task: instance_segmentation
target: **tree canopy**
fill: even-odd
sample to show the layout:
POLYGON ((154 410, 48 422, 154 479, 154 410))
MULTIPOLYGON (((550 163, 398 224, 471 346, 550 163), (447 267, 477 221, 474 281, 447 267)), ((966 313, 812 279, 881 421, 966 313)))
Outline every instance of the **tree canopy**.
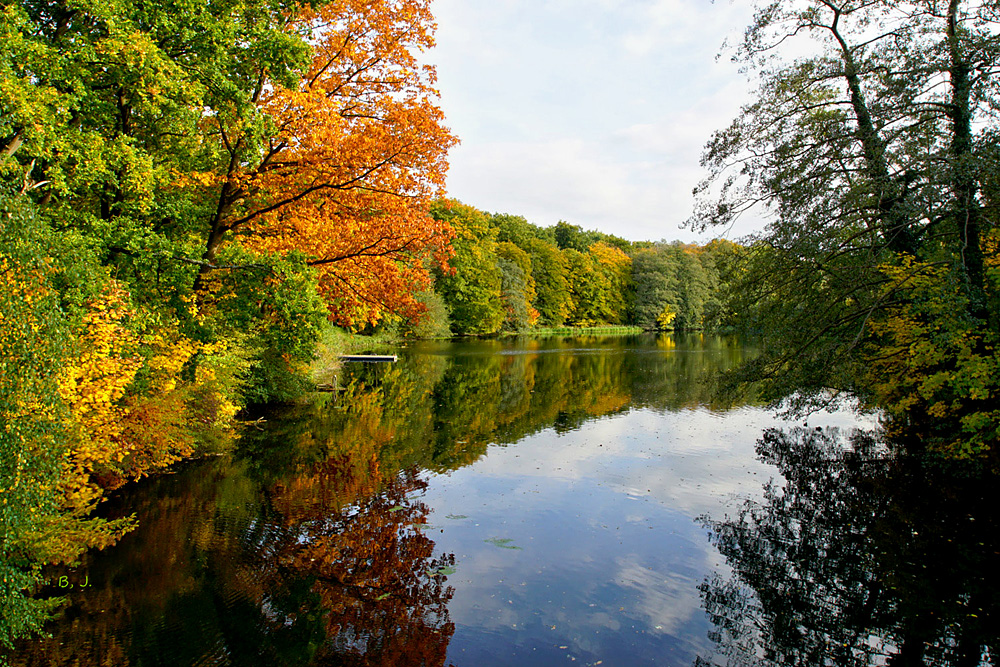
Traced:
POLYGON ((947 415, 960 421, 960 430, 944 426, 931 440, 946 450, 962 455, 985 451, 997 439, 1000 416, 992 407, 998 400, 995 347, 1000 321, 995 197, 991 195, 997 172, 994 111, 998 102, 996 74, 1000 59, 997 4, 993 2, 806 0, 762 3, 735 57, 760 72, 758 95, 729 127, 714 134, 702 159, 710 175, 695 191, 701 196, 692 226, 726 225, 751 209, 766 211, 770 224, 752 245, 743 268, 738 309, 748 314, 743 322, 766 335, 766 353, 736 376, 738 380, 762 380, 772 400, 792 396, 791 407, 803 409, 831 400, 830 390, 845 389, 890 413, 898 424, 937 428, 931 422, 947 415), (782 61, 786 47, 808 39, 811 56, 782 61))
POLYGON ((310 381, 306 374, 324 318, 357 328, 390 316, 416 316, 428 306, 418 296, 430 286, 432 266, 447 261, 451 228, 428 214, 431 201, 442 194, 449 149, 455 142, 437 105, 434 68, 421 63, 420 53, 434 45, 430 0, 349 0, 341 2, 282 0, 211 0, 198 4, 159 0, 138 3, 28 0, 0 3, 0 267, 8 279, 0 290, 0 426, 2 517, 0 642, 40 623, 39 606, 24 602, 41 562, 73 562, 86 547, 110 544, 132 525, 128 517, 114 522, 87 517, 107 491, 188 456, 225 447, 239 408, 295 398, 310 381))

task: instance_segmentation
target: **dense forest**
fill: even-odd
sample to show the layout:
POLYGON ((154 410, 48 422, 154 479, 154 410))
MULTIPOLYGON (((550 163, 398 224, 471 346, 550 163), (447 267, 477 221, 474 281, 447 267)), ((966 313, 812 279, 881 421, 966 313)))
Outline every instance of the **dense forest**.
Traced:
POLYGON ((327 319, 354 327, 377 321, 387 312, 416 315, 422 308, 410 295, 430 284, 430 266, 446 261, 451 229, 426 213, 431 201, 442 194, 447 152, 454 141, 436 104, 433 70, 418 64, 415 53, 432 45, 433 24, 427 0, 327 3, 215 0, 197 5, 172 3, 2 2, 0 13, 0 379, 0 642, 39 627, 52 603, 30 597, 42 563, 74 562, 86 549, 112 544, 135 524, 132 518, 107 521, 91 514, 107 492, 186 457, 227 448, 241 407, 292 398, 306 388, 318 333, 327 319))
POLYGON ((458 202, 439 199, 431 208, 432 216, 450 225, 455 235, 451 242, 453 253, 446 264, 433 270, 433 288, 418 297, 427 306, 427 315, 401 330, 423 337, 494 334, 500 332, 526 332, 538 328, 570 326, 630 325, 649 330, 710 330, 729 325, 734 321, 725 306, 728 269, 740 254, 740 246, 720 239, 703 246, 678 243, 635 242, 563 222, 542 228, 512 214, 488 214, 458 202))

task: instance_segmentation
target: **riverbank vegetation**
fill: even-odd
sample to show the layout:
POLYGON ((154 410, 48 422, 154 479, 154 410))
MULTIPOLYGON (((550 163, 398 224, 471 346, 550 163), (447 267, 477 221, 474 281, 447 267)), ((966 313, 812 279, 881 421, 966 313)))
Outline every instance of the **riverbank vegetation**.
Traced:
POLYGON ((478 335, 568 327, 577 328, 629 326, 647 330, 691 330, 716 329, 732 320, 723 301, 728 267, 738 255, 738 245, 719 239, 704 246, 676 243, 634 242, 564 222, 545 228, 532 224, 522 217, 508 214, 489 214, 455 201, 440 200, 430 209, 433 216, 448 223, 455 232, 454 253, 447 266, 435 269, 432 299, 440 299, 440 305, 429 309, 428 325, 435 330, 478 335))
POLYGON ((431 200, 441 195, 448 148, 455 143, 436 104, 433 69, 418 64, 417 54, 433 44, 431 16, 427 0, 313 3, 224 0, 195 6, 166 3, 3 3, 0 7, 0 296, 0 454, 0 642, 39 626, 49 604, 28 598, 42 562, 73 562, 84 550, 113 543, 134 524, 130 517, 108 522, 91 514, 106 492, 190 455, 226 448, 239 408, 297 397, 308 384, 306 372, 326 317, 353 327, 380 320, 384 312, 416 313, 421 309, 412 295, 430 282, 429 265, 444 260, 452 231, 426 213, 431 200))
POLYGON ((957 457, 995 457, 1000 431, 1000 235, 998 228, 997 75, 1000 62, 997 3, 960 1, 865 2, 820 0, 762 4, 735 57, 760 72, 757 96, 729 127, 714 134, 702 160, 711 172, 699 189, 701 202, 690 224, 699 228, 728 224, 751 208, 769 215, 769 228, 748 249, 731 304, 746 324, 763 333, 764 353, 732 376, 734 383, 757 381, 771 400, 786 400, 793 411, 803 412, 849 395, 884 411, 893 430, 920 433, 911 446, 957 457), (796 59, 782 61, 795 48, 796 59))

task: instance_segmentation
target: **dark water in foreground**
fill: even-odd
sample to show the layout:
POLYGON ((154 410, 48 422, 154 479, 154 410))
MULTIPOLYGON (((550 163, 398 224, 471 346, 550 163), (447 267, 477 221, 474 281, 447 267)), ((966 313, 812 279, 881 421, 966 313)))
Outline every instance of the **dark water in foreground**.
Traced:
POLYGON ((709 404, 708 376, 741 360, 745 351, 733 339, 667 336, 437 343, 412 345, 392 367, 359 369, 349 390, 275 416, 249 429, 232 455, 181 466, 175 472, 122 490, 103 510, 111 516, 137 513, 140 527, 111 549, 89 555, 78 568, 53 571, 49 592, 68 596, 65 615, 50 626, 52 638, 23 643, 13 657, 14 665, 454 665, 460 667, 499 665, 992 665, 996 658, 1000 552, 996 484, 975 474, 927 467, 889 456, 884 447, 851 427, 871 424, 846 413, 814 415, 806 427, 781 422, 751 404, 723 411, 709 404))

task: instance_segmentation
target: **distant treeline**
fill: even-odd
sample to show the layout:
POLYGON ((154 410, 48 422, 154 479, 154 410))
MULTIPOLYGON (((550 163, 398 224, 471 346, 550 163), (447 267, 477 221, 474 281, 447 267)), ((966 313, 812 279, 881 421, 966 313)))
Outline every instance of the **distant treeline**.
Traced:
POLYGON ((564 222, 542 228, 517 215, 487 213, 452 200, 439 200, 430 211, 435 219, 449 224, 456 234, 452 242, 454 253, 445 268, 435 267, 433 287, 417 297, 428 308, 425 317, 403 328, 415 336, 480 335, 531 330, 536 327, 632 325, 647 329, 680 330, 716 329, 729 323, 730 317, 725 303, 726 265, 738 254, 739 245, 717 239, 704 246, 674 242, 636 242, 564 222))

